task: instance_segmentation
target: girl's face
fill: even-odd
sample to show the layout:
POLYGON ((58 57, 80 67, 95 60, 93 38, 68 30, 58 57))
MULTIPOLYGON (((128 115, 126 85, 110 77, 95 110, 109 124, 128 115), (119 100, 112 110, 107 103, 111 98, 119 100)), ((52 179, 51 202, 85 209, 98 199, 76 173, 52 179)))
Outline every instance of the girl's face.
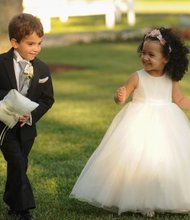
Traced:
POLYGON ((34 59, 39 53, 41 50, 42 37, 40 37, 35 33, 37 32, 33 32, 33 33, 29 35, 24 38, 19 42, 16 41, 16 39, 11 39, 11 43, 13 48, 17 50, 20 55, 21 55, 23 59, 30 61, 34 59))
POLYGON ((145 70, 150 73, 154 74, 155 75, 162 75, 165 66, 168 62, 168 59, 164 56, 162 51, 163 47, 160 43, 159 41, 148 40, 148 39, 144 41, 144 43, 141 55, 141 60, 145 70))

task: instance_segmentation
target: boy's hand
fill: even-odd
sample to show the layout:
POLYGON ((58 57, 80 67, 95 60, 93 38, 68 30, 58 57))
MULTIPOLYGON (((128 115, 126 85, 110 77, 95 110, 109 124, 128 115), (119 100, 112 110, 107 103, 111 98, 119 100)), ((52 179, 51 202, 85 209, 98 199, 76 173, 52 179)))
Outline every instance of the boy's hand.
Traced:
POLYGON ((19 122, 21 123, 20 126, 21 127, 23 127, 28 121, 30 117, 30 114, 26 113, 25 114, 19 117, 19 122))
POLYGON ((116 92, 115 100, 116 102, 121 104, 125 102, 126 98, 126 89, 123 85, 123 87, 120 87, 116 92))

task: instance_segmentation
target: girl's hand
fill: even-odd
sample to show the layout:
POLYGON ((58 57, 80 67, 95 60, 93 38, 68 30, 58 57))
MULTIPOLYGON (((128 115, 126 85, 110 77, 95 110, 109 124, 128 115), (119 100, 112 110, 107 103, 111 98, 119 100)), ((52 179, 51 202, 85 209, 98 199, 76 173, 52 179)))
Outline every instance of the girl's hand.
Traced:
POLYGON ((137 73, 136 72, 134 73, 133 74, 129 76, 127 83, 125 84, 117 90, 114 98, 116 103, 119 104, 124 104, 136 88, 137 87, 139 78, 137 73))
POLYGON ((25 114, 19 117, 19 122, 21 123, 20 126, 21 127, 23 127, 28 121, 30 117, 30 114, 26 113, 25 114))
POLYGON ((115 99, 116 103, 123 104, 126 100, 126 88, 123 86, 124 87, 120 87, 116 92, 116 94, 115 99))

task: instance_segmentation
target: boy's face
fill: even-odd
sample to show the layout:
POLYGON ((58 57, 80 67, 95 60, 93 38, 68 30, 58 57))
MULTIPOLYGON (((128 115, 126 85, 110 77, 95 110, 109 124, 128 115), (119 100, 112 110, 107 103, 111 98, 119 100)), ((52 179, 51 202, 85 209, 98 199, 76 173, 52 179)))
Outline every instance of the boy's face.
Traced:
POLYGON ((30 61, 34 59, 37 56, 41 50, 42 37, 39 37, 36 33, 36 32, 31 33, 33 34, 28 35, 19 42, 16 41, 16 39, 11 39, 11 44, 13 48, 17 50, 20 55, 21 55, 23 59, 30 61))

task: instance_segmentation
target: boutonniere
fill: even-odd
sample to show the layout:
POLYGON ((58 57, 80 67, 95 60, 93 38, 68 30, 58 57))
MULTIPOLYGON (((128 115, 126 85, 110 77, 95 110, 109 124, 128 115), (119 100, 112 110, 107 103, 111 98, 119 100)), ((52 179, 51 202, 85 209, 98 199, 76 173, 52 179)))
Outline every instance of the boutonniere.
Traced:
POLYGON ((30 64, 26 65, 26 66, 24 70, 24 75, 27 80, 31 80, 33 77, 34 73, 33 66, 30 64))

